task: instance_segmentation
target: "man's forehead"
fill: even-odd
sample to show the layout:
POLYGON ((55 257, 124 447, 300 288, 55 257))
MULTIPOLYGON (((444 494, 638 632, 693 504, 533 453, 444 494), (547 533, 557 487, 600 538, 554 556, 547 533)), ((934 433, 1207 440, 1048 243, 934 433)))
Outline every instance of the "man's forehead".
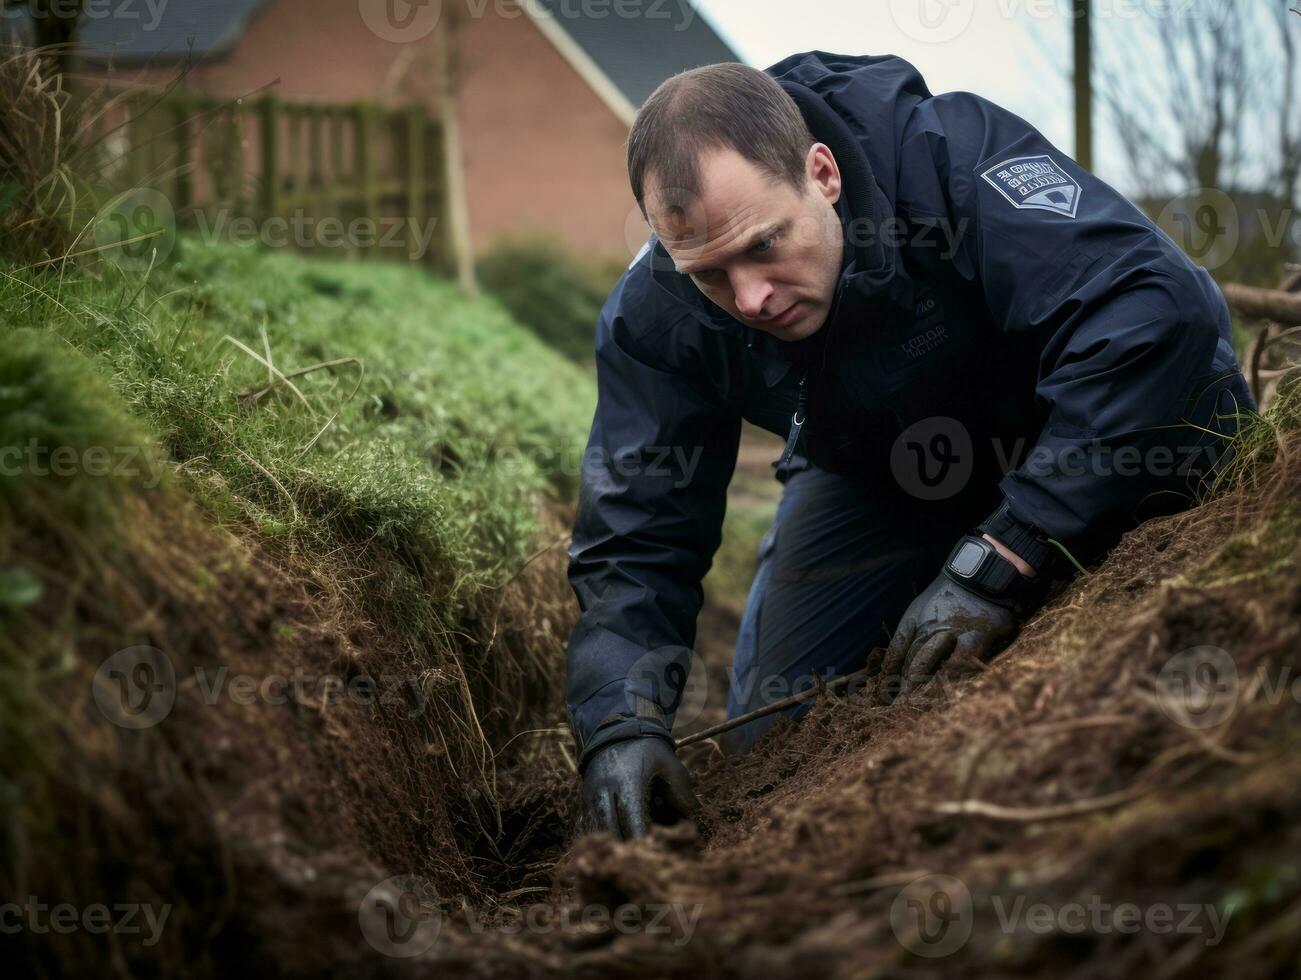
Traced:
POLYGON ((699 205, 688 209, 669 209, 651 213, 651 226, 662 241, 677 253, 700 252, 723 246, 739 236, 771 220, 772 212, 757 202, 747 202, 730 209, 708 208, 699 205))
POLYGON ((764 173, 733 150, 717 150, 703 155, 700 159, 698 190, 659 185, 653 173, 647 181, 645 203, 648 220, 663 241, 699 241, 709 227, 720 232, 757 219, 759 211, 781 207, 783 190, 790 190, 783 182, 764 173))
POLYGON ((701 264, 708 265, 745 249, 753 239, 780 223, 785 212, 783 201, 769 196, 719 194, 707 200, 700 196, 685 195, 677 200, 660 198, 654 207, 648 198, 647 212, 651 227, 679 266, 701 264))

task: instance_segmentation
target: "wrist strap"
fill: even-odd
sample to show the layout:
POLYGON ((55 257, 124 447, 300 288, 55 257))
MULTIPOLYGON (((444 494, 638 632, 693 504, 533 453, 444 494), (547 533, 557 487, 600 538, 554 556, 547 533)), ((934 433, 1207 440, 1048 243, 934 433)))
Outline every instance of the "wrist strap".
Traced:
POLYGON ((987 534, 996 539, 1033 568, 1038 578, 1053 577, 1058 562, 1059 552, 1045 537, 1011 517, 1009 503, 1005 498, 998 508, 975 529, 977 534, 987 534))
POLYGON ((997 553, 992 544, 977 535, 965 535, 958 541, 943 567, 943 574, 959 586, 988 600, 1027 616, 1041 604, 1051 584, 1051 579, 1044 574, 1031 578, 1022 575, 1010 562, 997 553))

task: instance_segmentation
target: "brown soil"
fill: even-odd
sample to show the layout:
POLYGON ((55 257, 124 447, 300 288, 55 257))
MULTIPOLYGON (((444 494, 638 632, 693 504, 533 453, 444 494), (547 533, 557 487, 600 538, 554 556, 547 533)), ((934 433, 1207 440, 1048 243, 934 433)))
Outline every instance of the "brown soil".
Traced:
MULTIPOLYGON (((74 591, 49 593, 43 617, 77 623, 80 659, 54 689, 47 738, 56 747, 48 787, 50 825, 7 828, 4 892, 72 902, 137 901, 174 907, 161 943, 145 949, 137 936, 21 935, 33 975, 545 976, 798 976, 973 975, 1096 976, 1291 975, 1301 955, 1301 712, 1287 685, 1301 667, 1296 445, 1265 480, 1131 533, 1100 567, 1055 599, 991 665, 956 665, 951 682, 884 707, 871 691, 818 705, 801 723, 778 725, 748 757, 726 758, 706 744, 688 755, 705 809, 696 824, 665 828, 643 843, 572 837, 576 780, 559 710, 561 655, 572 616, 560 546, 541 554, 492 602, 470 613, 446 649, 414 650, 384 603, 394 584, 356 579, 344 568, 302 568, 239 531, 215 532, 192 510, 155 496, 132 516, 139 558, 79 570, 74 591), (307 696, 243 705, 228 697, 207 704, 196 684, 183 682, 167 722, 142 733, 106 726, 90 702, 91 651, 122 646, 125 635, 168 651, 183 677, 196 665, 261 676, 296 668, 348 677, 416 676, 431 708, 307 696), (1231 713, 1217 726, 1177 725, 1156 684, 1172 653, 1209 645, 1226 651, 1240 679, 1231 713), (1211 907, 1229 916, 1223 935, 1162 929, 1003 926, 1008 909, 1072 906, 1211 907), (413 957, 386 955, 363 936, 358 913, 375 884, 401 873, 418 876, 437 939, 413 957), (970 938, 940 957, 916 935, 912 898, 971 925, 970 938), (928 874, 948 875, 943 906, 928 891, 928 874), (615 929, 608 916, 618 908, 644 925, 615 929)), ((72 554, 77 546, 31 532, 31 555, 72 554)), ((735 629, 734 615, 712 610, 706 630, 735 629)), ((47 568, 47 579, 72 578, 76 565, 47 568)))

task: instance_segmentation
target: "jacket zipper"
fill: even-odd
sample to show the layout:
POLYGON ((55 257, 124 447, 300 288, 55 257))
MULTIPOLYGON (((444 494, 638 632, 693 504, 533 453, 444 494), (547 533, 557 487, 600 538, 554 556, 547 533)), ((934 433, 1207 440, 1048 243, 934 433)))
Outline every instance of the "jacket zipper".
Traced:
MULTIPOLYGON (((802 429, 807 419, 807 408, 808 394, 807 389, 808 371, 801 376, 798 388, 797 406, 791 420, 791 425, 783 453, 777 465, 784 466, 789 463, 794 453, 802 429)), ((845 281, 842 276, 838 282, 833 301, 824 329, 830 329, 832 323, 839 311, 845 288, 845 281)))
POLYGON ((801 377, 799 384, 797 406, 791 420, 791 426, 781 459, 777 465, 784 466, 789 463, 793 455, 803 426, 806 420, 807 404, 807 373, 801 377))

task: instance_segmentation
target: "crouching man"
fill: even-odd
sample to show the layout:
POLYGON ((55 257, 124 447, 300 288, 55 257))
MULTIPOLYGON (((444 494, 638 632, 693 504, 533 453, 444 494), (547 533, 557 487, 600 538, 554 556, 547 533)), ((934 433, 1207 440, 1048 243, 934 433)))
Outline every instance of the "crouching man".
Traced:
MULTIPOLYGON (((745 713, 819 678, 860 670, 873 647, 886 647, 881 684, 906 694, 955 659, 985 659, 1007 644, 1070 563, 1093 561, 1139 520, 1186 507, 1223 455, 1240 414, 1253 406, 1231 349, 1228 311, 1215 284, 1135 207, 1010 112, 967 92, 932 96, 915 68, 895 57, 795 54, 765 72, 733 64, 709 66, 671 78, 644 104, 629 135, 628 168, 634 194, 654 233, 602 308, 596 342, 599 400, 589 439, 569 573, 583 612, 569 645, 567 701, 579 749, 588 827, 631 837, 648 832, 653 799, 682 814, 695 808, 690 780, 669 735, 690 662, 703 579, 716 549, 743 418, 788 439, 776 472, 785 489, 750 591, 730 680, 729 715, 745 713)), ((773 719, 768 717, 730 732, 729 749, 746 750, 773 719)))

